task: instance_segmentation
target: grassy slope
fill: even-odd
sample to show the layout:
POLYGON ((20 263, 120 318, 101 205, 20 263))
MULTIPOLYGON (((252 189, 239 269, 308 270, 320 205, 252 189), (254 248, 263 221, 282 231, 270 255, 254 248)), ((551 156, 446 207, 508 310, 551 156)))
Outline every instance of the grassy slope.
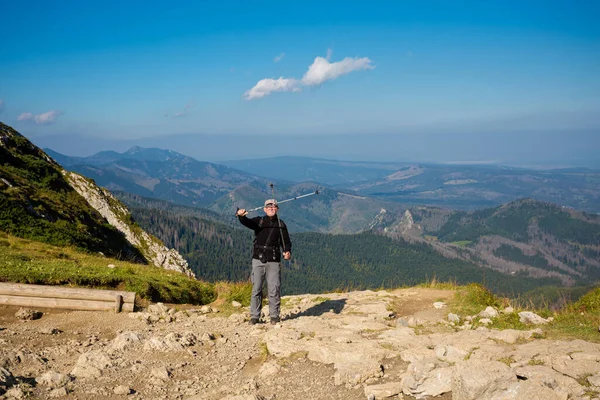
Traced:
POLYGON ((135 292, 143 299, 149 301, 175 303, 206 304, 216 299, 215 285, 191 279, 180 273, 150 266, 141 265, 82 252, 72 247, 60 247, 19 238, 0 232, 0 281, 35 284, 61 285, 107 289, 115 289, 135 292), (108 268, 108 264, 113 264, 116 268, 108 268))

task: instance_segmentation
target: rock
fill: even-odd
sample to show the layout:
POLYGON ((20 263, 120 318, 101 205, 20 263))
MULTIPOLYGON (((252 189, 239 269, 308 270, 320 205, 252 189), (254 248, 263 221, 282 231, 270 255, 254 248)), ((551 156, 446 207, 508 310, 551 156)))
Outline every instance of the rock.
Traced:
POLYGON ((496 361, 487 361, 469 360, 458 364, 453 369, 452 380, 452 396, 453 400, 479 400, 492 399, 494 395, 497 395, 505 391, 512 385, 518 382, 515 375, 506 364, 496 361))
POLYGON ((443 302, 434 302, 433 305, 434 308, 437 309, 441 309, 446 307, 446 304, 443 302))
POLYGON ((205 314, 212 313, 213 311, 211 307, 207 305, 205 305, 200 308, 200 313, 205 314))
POLYGON ((78 378, 97 378, 102 375, 102 371, 112 365, 112 362, 108 355, 100 351, 92 351, 82 354, 79 358, 70 374, 78 378))
POLYGON ((140 342, 142 338, 141 334, 137 332, 123 332, 114 339, 111 342, 108 347, 109 351, 122 351, 131 347, 140 342))
POLYGON ((490 306, 489 306, 484 310, 482 311, 477 315, 483 318, 494 318, 498 316, 498 311, 494 308, 490 306))
POLYGON ((62 388, 57 388, 50 391, 48 395, 49 397, 54 398, 59 398, 64 397, 68 395, 68 390, 64 387, 60 387, 62 388))
POLYGON ((588 377, 587 380, 590 385, 596 387, 596 388, 600 388, 600 374, 596 374, 588 377))
POLYGON ((532 312, 526 311, 522 312, 519 312, 520 321, 521 323, 530 324, 536 324, 534 325, 545 324, 551 321, 549 321, 532 312))
POLYGON ((574 379, 552 369, 551 367, 542 365, 527 365, 525 366, 516 368, 514 371, 517 376, 521 378, 525 378, 529 381, 533 382, 537 382, 546 387, 551 389, 561 398, 566 399, 570 397, 576 397, 584 395, 584 388, 574 379))
POLYGON ((593 360, 580 359, 576 360, 568 356, 563 357, 558 357, 552 360, 552 368, 557 371, 565 375, 576 379, 591 374, 600 374, 600 363, 593 360))
POLYGON ((34 320, 38 319, 42 317, 42 312, 30 309, 25 308, 21 308, 15 313, 15 317, 18 319, 25 320, 34 320))
POLYGON ((17 386, 13 387, 6 392, 4 396, 4 398, 9 399, 24 399, 29 396, 28 395, 21 387, 17 386))
POLYGON ((113 269, 117 267, 113 264, 109 264, 108 263, 107 268, 113 269))
POLYGON ((57 328, 47 327, 49 328, 44 328, 39 331, 42 334, 50 335, 54 335, 64 332, 57 328))
POLYGON ((71 378, 67 375, 62 374, 52 371, 48 371, 36 379, 36 383, 53 388, 59 388, 64 386, 70 382, 71 378))
POLYGON ((160 303, 153 304, 149 306, 148 307, 148 312, 152 314, 159 315, 164 315, 168 314, 169 308, 164 305, 163 303, 159 302, 160 303))
POLYGON ((373 385, 369 385, 364 388, 364 393, 367 398, 381 399, 398 395, 401 391, 401 382, 391 382, 389 383, 373 385))
POLYGON ((231 303, 234 308, 241 308, 242 306, 242 304, 237 301, 232 301, 232 303, 231 303))
POLYGON ((74 172, 63 170, 61 171, 71 186, 76 191, 113 226, 123 234, 129 243, 130 243, 141 251, 146 259, 151 262, 154 266, 183 273, 190 277, 195 278, 195 274, 189 267, 188 263, 176 250, 167 248, 161 241, 141 229, 136 229, 123 217, 130 216, 130 211, 112 195, 108 190, 96 186, 94 182, 74 172))
POLYGON ((277 374, 281 369, 281 366, 277 363, 272 361, 266 363, 262 365, 259 371, 259 375, 261 378, 265 378, 270 377, 277 374))
POLYGON ((115 395, 128 395, 132 393, 132 389, 127 386, 123 385, 118 385, 120 386, 116 386, 113 391, 115 395))
POLYGON ((11 372, 5 368, 1 367, 0 368, 0 387, 2 387, 6 388, 13 384, 14 380, 14 378, 11 372))
POLYGON ((502 310, 502 313, 506 314, 510 314, 514 312, 514 308, 510 306, 507 307, 502 310))
POLYGON ((418 399, 430 396, 436 396, 448 392, 452 389, 452 369, 445 363, 433 358, 428 358, 415 361, 410 364, 406 372, 402 375, 401 384, 401 389, 404 394, 416 397, 418 399))
POLYGON ((460 323, 460 316, 456 314, 450 313, 449 313, 447 318, 448 320, 449 321, 455 323, 460 323))
POLYGON ((160 366, 162 367, 156 367, 151 370, 151 377, 155 378, 162 381, 167 381, 171 378, 171 374, 166 367, 160 366))
POLYGON ((480 323, 487 326, 487 325, 492 324, 493 321, 491 319, 487 318, 482 318, 479 320, 479 324, 480 323))
POLYGON ((228 319, 230 322, 235 323, 241 323, 245 322, 246 317, 242 314, 233 313, 228 319))
POLYGON ((507 400, 518 400, 522 399, 533 400, 567 400, 567 396, 558 393, 554 390, 541 382, 526 380, 528 381, 521 381, 511 386, 505 391, 493 397, 494 400, 498 399, 507 400))

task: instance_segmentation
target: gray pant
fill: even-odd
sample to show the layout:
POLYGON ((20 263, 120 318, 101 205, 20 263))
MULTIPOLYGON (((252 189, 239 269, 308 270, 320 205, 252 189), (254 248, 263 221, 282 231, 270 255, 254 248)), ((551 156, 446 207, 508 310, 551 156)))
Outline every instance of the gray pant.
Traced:
POLYGON ((262 289, 266 279, 269 301, 269 310, 270 318, 279 318, 280 312, 280 292, 281 270, 279 262, 272 262, 262 263, 260 260, 252 259, 252 274, 251 279, 253 284, 250 308, 251 318, 260 318, 262 303, 262 289))

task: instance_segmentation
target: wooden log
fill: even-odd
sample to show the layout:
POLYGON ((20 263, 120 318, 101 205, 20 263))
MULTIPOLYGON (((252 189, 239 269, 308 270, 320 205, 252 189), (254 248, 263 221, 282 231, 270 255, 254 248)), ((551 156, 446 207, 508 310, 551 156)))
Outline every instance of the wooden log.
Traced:
POLYGON ((35 285, 0 282, 0 295, 18 296, 27 297, 41 297, 71 299, 93 300, 114 302, 116 296, 121 294, 124 303, 135 303, 135 292, 131 292, 110 290, 105 290, 81 288, 74 288, 59 286, 35 285))
MULTIPOLYGON (((8 305, 32 307, 55 308, 78 310, 115 310, 115 303, 114 298, 109 301, 88 300, 76 299, 53 298, 45 297, 21 296, 14 296, 0 295, 0 305, 8 305)), ((122 311, 133 312, 133 304, 122 304, 122 311)))
POLYGON ((131 312, 134 310, 135 297, 135 292, 130 292, 110 290, 105 290, 81 288, 73 288, 58 286, 32 285, 0 282, 0 304, 35 307, 58 308, 80 310, 108 310, 112 309, 116 312, 124 311, 131 312))

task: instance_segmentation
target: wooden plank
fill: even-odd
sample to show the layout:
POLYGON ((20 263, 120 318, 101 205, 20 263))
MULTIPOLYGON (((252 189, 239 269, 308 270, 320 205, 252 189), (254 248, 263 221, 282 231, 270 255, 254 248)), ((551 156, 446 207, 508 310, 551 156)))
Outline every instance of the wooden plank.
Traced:
MULTIPOLYGON (((8 305, 32 307, 55 308, 78 310, 115 310, 115 299, 113 298, 109 301, 74 299, 52 298, 44 297, 22 296, 0 295, 0 305, 8 305)), ((122 304, 122 311, 133 312, 133 304, 122 304)))
POLYGON ((60 286, 38 285, 23 284, 0 282, 0 295, 18 296, 27 297, 40 297, 55 298, 70 299, 93 300, 114 302, 117 295, 122 295, 124 303, 135 303, 135 292, 131 292, 110 290, 105 290, 81 288, 72 288, 60 286))

